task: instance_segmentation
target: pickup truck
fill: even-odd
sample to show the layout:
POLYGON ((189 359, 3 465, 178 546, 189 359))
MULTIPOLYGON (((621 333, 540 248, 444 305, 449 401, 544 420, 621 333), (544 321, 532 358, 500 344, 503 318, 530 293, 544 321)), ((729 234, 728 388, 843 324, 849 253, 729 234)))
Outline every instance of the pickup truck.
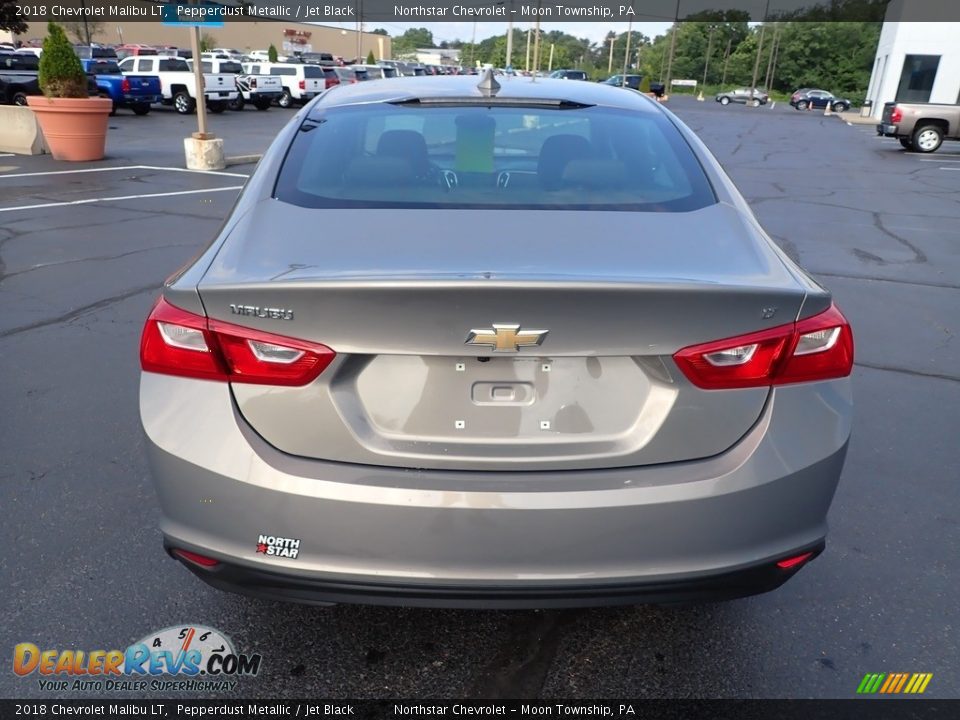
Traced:
POLYGON ((283 85, 280 78, 276 76, 261 74, 252 74, 239 62, 232 60, 201 58, 201 68, 204 73, 234 74, 238 93, 237 98, 229 103, 230 109, 238 111, 243 109, 246 102, 250 102, 259 110, 267 110, 273 102, 279 100, 283 91, 283 85))
POLYGON ((902 146, 908 150, 921 153, 931 153, 939 149, 945 139, 960 140, 960 104, 905 103, 889 102, 884 105, 881 121, 877 126, 877 135, 897 138, 902 146))
MULTIPOLYGON (((162 103, 173 106, 179 114, 191 114, 195 112, 198 95, 195 76, 187 61, 181 57, 140 55, 127 57, 118 64, 125 77, 143 74, 157 76, 161 84, 162 103)), ((203 74, 203 95, 210 112, 219 113, 227 109, 229 103, 237 98, 235 74, 203 74)))
POLYGON ((147 75, 123 75, 116 60, 104 59, 80 59, 84 69, 95 77, 99 92, 102 97, 109 97, 113 102, 112 116, 118 108, 129 108, 137 115, 145 115, 149 113, 152 104, 162 102, 162 92, 159 77, 147 75))
MULTIPOLYGON (((43 94, 39 85, 38 74, 38 56, 27 53, 20 53, 0 52, 0 102, 21 106, 27 106, 27 96, 43 94)), ((88 73, 88 93, 93 96, 98 95, 98 88, 94 77, 88 73)))
POLYGON ((318 65, 306 64, 286 63, 254 62, 247 64, 247 70, 252 74, 266 74, 280 77, 283 88, 282 93, 277 102, 280 107, 288 108, 296 104, 304 105, 311 99, 328 88, 324 68, 318 65))

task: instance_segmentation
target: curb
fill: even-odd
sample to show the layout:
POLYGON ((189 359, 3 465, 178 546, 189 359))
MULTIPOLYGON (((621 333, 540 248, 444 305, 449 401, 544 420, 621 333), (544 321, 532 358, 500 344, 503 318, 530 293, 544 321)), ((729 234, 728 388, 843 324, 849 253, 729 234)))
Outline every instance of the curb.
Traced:
POLYGON ((250 154, 246 155, 229 156, 225 158, 225 164, 227 167, 236 165, 251 164, 258 163, 262 156, 262 154, 250 154))

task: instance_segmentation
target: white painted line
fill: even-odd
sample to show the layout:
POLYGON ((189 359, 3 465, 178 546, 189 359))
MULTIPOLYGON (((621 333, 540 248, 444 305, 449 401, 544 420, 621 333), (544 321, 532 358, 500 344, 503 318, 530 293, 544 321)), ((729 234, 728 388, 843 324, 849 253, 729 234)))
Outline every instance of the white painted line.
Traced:
POLYGON ((133 166, 122 166, 54 171, 47 171, 28 173, 4 174, 0 172, 0 179, 71 174, 133 170, 150 170, 180 172, 224 176, 228 177, 247 178, 246 174, 215 171, 192 170, 181 168, 154 166, 137 165, 133 166))
POLYGON ((935 159, 919 158, 914 158, 921 162, 937 163, 950 162, 960 163, 960 158, 956 159, 946 158, 935 159))
POLYGON ((229 186, 231 187, 214 188, 134 195, 100 198, 94 198, 70 201, 46 203, 12 207, 0 207, 0 213, 5 212, 56 207, 80 205, 96 203, 177 196, 205 193, 242 190, 242 186, 229 186))
POLYGON ((13 153, 0 153, 0 157, 15 157, 15 154, 13 153))
POLYGON ((956 167, 942 167, 938 169, 952 171, 960 171, 960 168, 956 167))

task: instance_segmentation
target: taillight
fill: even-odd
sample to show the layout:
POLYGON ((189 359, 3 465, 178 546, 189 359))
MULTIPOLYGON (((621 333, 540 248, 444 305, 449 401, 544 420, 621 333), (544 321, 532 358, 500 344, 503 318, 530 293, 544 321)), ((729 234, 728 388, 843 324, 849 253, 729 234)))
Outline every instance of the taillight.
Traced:
POLYGON ((331 77, 327 76, 326 79, 325 89, 329 89, 336 86, 340 84, 339 78, 335 77, 331 77))
POLYGON ((894 106, 894 107, 891 113, 890 122, 893 123, 898 123, 902 121, 903 115, 902 110, 898 106, 894 106))
POLYGON ((131 86, 128 78, 124 77, 121 83, 121 89, 123 93, 129 93, 131 90, 131 86))
POLYGON ((305 90, 306 88, 306 83, 305 79, 300 79, 298 85, 300 90, 305 90))
POLYGON ((830 379, 848 376, 852 370, 854 351, 852 331, 847 320, 834 304, 828 310, 807 319, 758 332, 684 348, 673 356, 680 369, 693 384, 703 389, 724 389, 769 386, 830 379))
POLYGON ((335 352, 324 345, 250 329, 197 315, 173 306, 161 297, 156 303, 145 324, 141 340, 140 354, 142 370, 150 372, 226 382, 289 386, 303 386, 315 380, 335 357, 335 352))
POLYGON ((204 567, 210 568, 219 565, 219 561, 215 559, 190 551, 178 548, 171 550, 175 555, 194 564, 204 567))

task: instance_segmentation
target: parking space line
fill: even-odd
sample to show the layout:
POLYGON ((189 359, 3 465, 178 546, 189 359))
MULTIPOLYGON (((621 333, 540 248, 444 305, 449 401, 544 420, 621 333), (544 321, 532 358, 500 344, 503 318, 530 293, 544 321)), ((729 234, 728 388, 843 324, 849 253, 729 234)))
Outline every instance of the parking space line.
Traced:
POLYGON ((93 198, 69 201, 47 203, 10 207, 0 207, 0 213, 14 211, 47 208, 88 204, 117 201, 178 196, 194 194, 229 191, 239 191, 244 186, 229 186, 231 187, 213 188, 179 191, 99 198, 93 198))
POLYGON ((133 166, 122 166, 68 170, 7 174, 0 173, 0 179, 11 178, 36 177, 54 175, 59 175, 102 172, 129 170, 150 170, 191 173, 241 178, 248 178, 246 174, 221 171, 193 170, 182 168, 140 165, 133 166))
POLYGON ((921 162, 940 163, 949 162, 960 163, 960 158, 956 159, 946 158, 937 159, 917 158, 917 160, 921 162))

